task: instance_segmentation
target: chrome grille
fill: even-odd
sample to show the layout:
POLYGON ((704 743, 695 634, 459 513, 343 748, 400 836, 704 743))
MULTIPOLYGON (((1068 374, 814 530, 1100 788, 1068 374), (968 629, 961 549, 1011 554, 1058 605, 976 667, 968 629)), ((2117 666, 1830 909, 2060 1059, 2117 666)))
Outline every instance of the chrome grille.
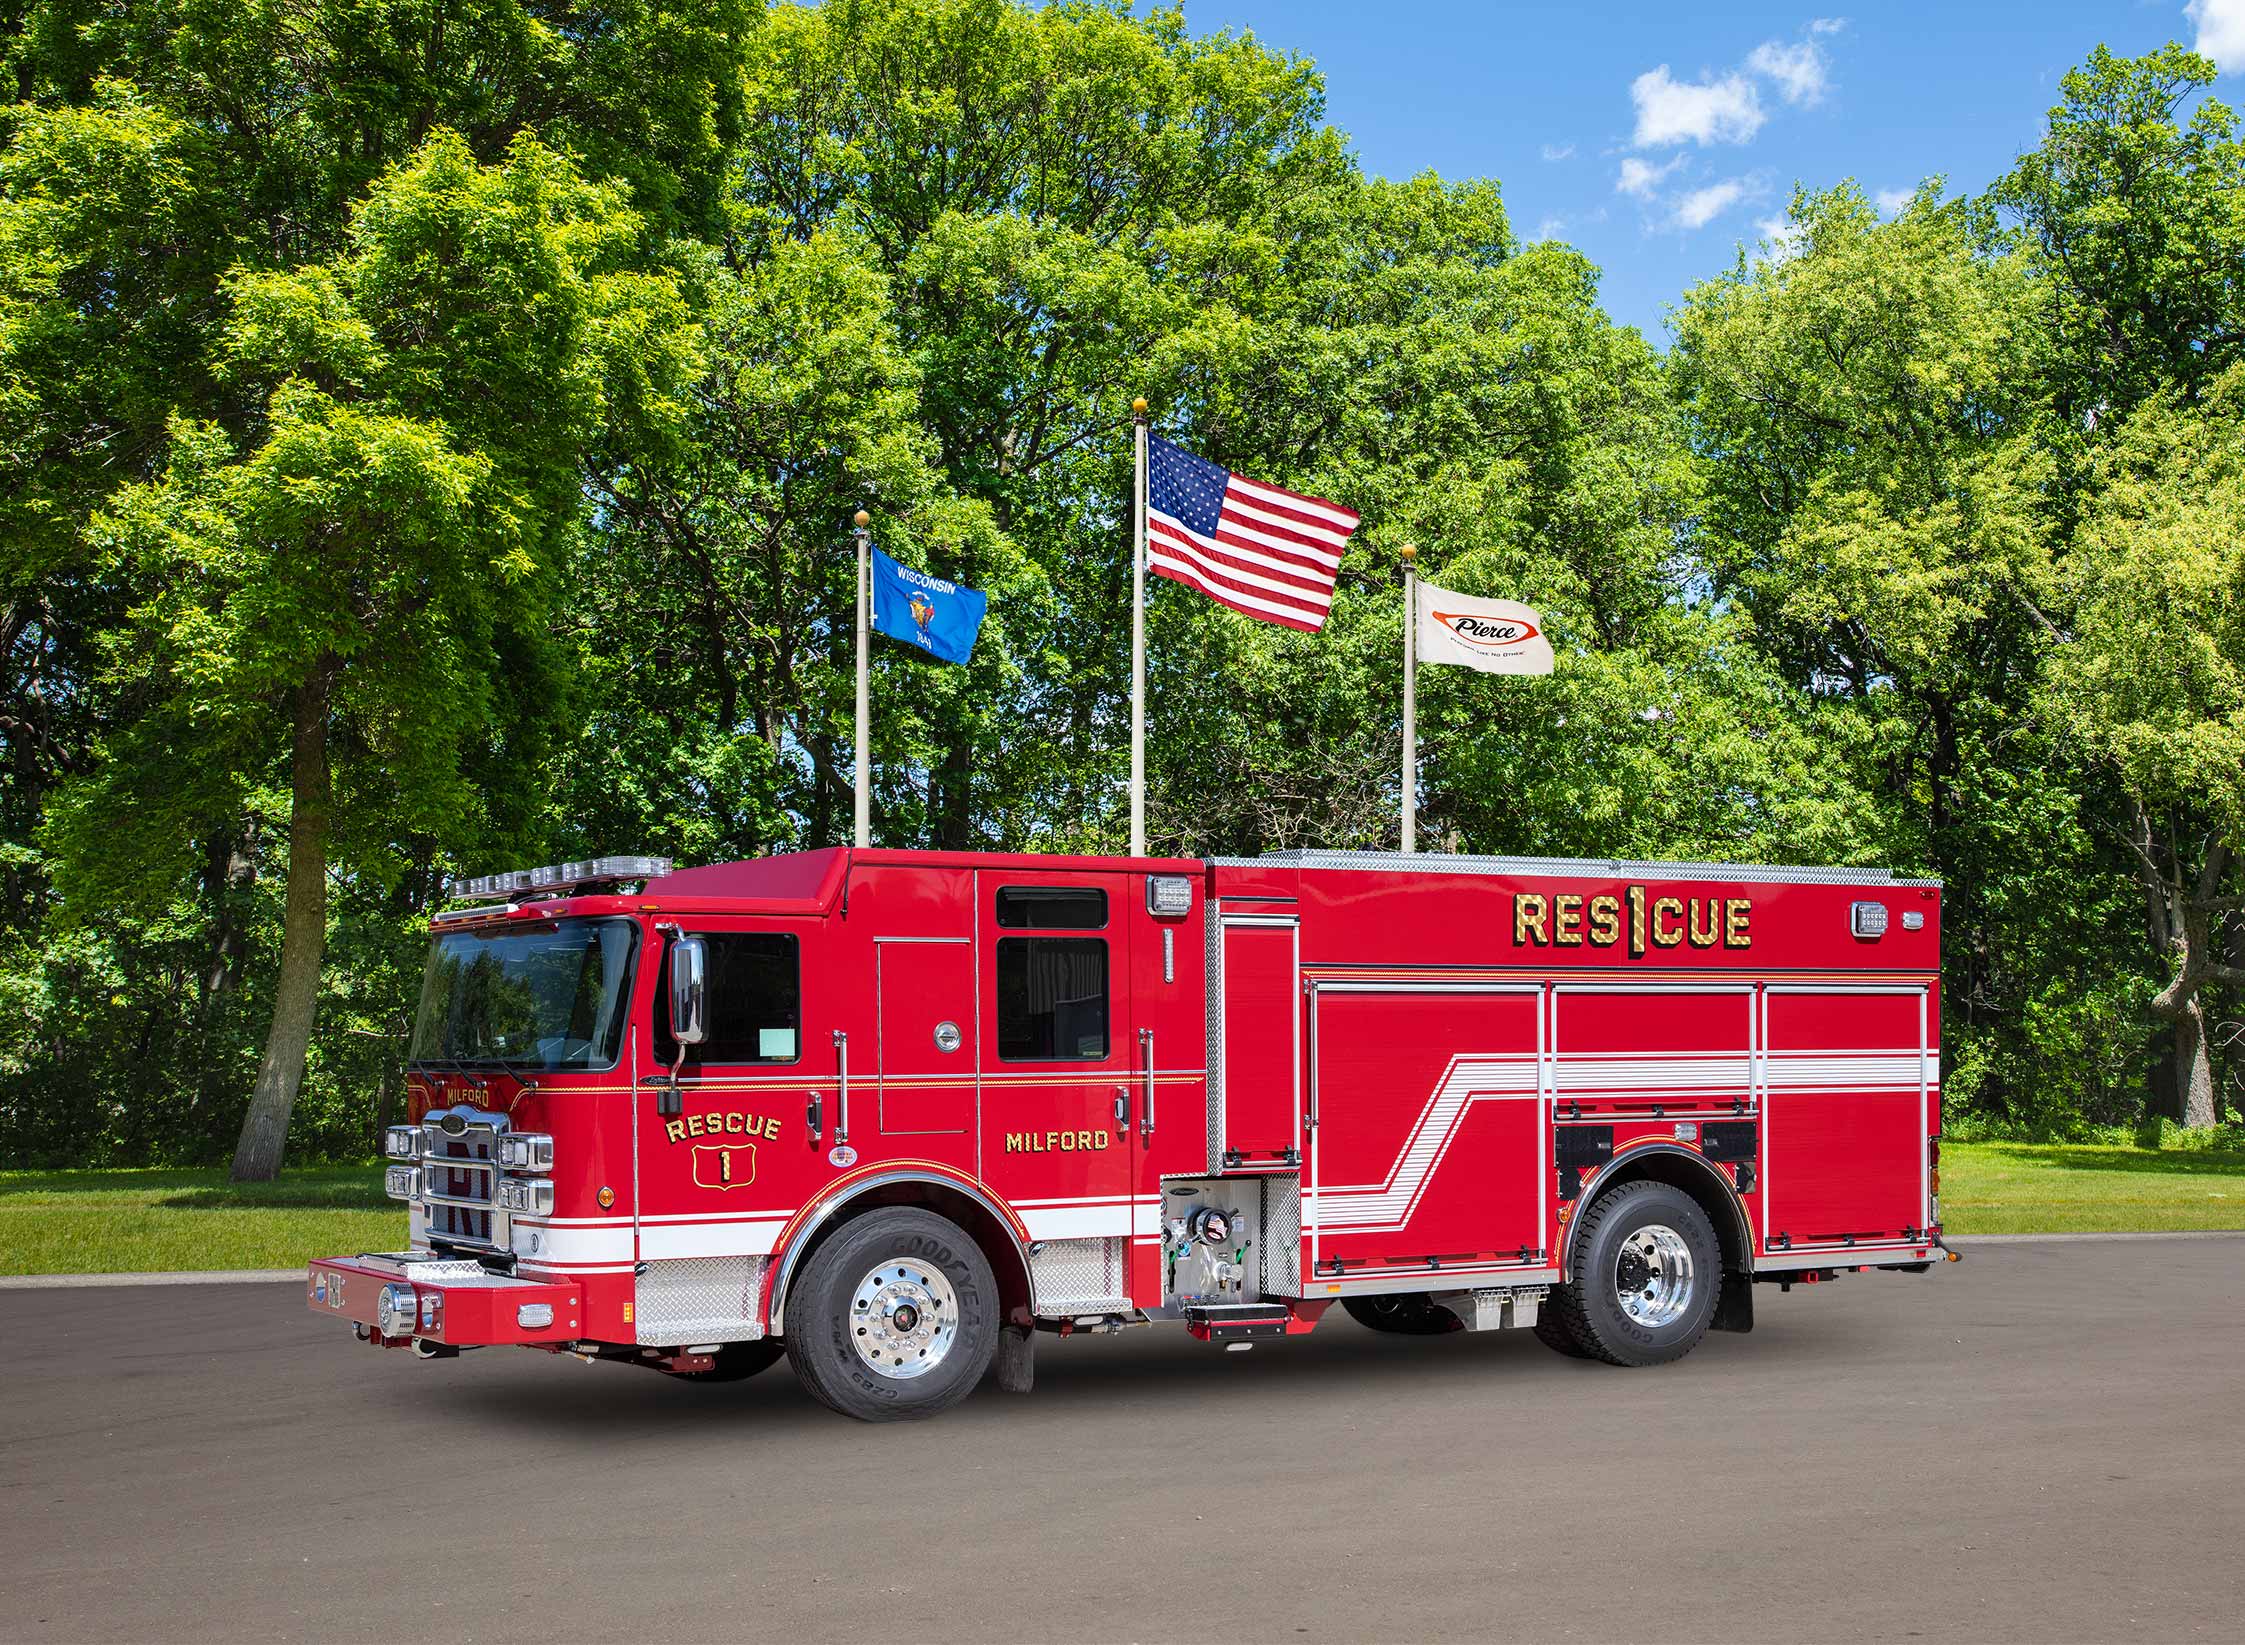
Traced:
POLYGON ((493 1205, 499 1171, 494 1156, 496 1137, 507 1124, 506 1118, 463 1107, 428 1114, 422 1123, 419 1150, 421 1166, 421 1197, 426 1207, 428 1235, 432 1241, 505 1251, 510 1245, 507 1215, 493 1205))

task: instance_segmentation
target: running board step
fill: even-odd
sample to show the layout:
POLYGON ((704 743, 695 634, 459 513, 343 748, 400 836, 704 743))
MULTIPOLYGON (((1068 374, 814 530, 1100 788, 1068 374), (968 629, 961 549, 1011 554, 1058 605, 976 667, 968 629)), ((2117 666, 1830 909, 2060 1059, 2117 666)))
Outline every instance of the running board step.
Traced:
POLYGON ((1205 1340, 1286 1335, 1293 1316, 1290 1307, 1282 1302, 1242 1302, 1187 1305, 1182 1312, 1190 1334, 1205 1340))

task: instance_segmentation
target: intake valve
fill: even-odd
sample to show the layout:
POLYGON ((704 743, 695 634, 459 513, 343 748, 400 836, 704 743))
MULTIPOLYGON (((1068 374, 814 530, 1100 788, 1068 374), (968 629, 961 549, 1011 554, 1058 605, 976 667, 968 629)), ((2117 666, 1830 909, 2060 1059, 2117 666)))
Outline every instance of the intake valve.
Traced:
POLYGON ((1204 1205, 1195 1209, 1187 1219, 1188 1239, 1197 1240, 1213 1247, 1222 1247, 1230 1242, 1235 1212, 1204 1205))

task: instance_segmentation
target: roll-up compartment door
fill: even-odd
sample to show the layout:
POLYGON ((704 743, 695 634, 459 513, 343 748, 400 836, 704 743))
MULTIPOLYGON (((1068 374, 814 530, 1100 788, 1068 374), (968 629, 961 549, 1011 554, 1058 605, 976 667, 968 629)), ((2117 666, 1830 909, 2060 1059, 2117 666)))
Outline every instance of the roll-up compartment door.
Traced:
POLYGON ((1927 1222, 1926 995, 1922 990, 1822 990, 1772 987, 1765 994, 1764 1246, 1782 1249, 1899 1239, 1927 1222))
POLYGON ((1299 994, 1296 925, 1291 919, 1257 917, 1223 920, 1219 983, 1222 993, 1217 1110, 1211 1170, 1296 1160, 1300 1139, 1299 994))

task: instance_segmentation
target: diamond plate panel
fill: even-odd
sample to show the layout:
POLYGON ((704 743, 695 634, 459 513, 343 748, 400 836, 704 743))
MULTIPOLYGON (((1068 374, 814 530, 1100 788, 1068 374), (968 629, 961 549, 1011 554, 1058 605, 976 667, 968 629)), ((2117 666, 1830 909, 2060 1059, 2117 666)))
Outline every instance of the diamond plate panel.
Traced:
POLYGON ((1263 1178, 1263 1227, 1261 1284, 1266 1295, 1302 1296, 1300 1267, 1301 1245, 1301 1210, 1299 1177, 1275 1176, 1263 1178))
POLYGON ((636 1291, 636 1339, 643 1344, 671 1345, 754 1340, 766 1334, 756 1315, 768 1258, 764 1256, 725 1256, 650 1260, 638 1277, 636 1291))
POLYGON ((1127 1310, 1133 1306, 1128 1294, 1126 1237, 1053 1239, 1031 1254, 1030 1262, 1035 1312, 1043 1318, 1127 1310))

